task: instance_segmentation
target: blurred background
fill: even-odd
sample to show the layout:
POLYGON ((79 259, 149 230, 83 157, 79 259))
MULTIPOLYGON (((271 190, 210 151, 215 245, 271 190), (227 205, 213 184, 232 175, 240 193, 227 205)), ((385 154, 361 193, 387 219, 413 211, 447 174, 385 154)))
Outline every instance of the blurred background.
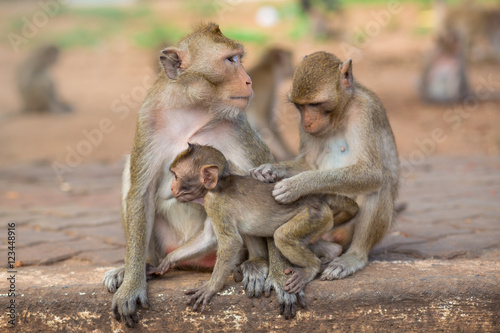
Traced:
POLYGON ((291 69, 307 54, 320 50, 330 51, 343 60, 353 58, 355 79, 374 91, 385 105, 402 160, 410 173, 412 165, 422 165, 428 157, 439 154, 469 156, 473 160, 476 155, 498 156, 500 152, 500 1, 465 1, 297 0, 163 0, 45 0, 37 1, 0 1, 0 30, 3 37, 0 43, 0 167, 31 164, 51 165, 60 182, 79 165, 90 163, 121 163, 123 155, 130 152, 135 128, 136 115, 147 90, 156 79, 158 52, 166 46, 174 44, 200 22, 212 21, 218 23, 224 34, 243 43, 247 49, 243 64, 252 77, 257 100, 260 94, 266 95, 265 120, 260 115, 260 132, 266 139, 283 141, 274 153, 284 159, 298 151, 298 114, 287 101, 286 95, 291 83, 291 69), (50 106, 29 105, 38 88, 32 86, 36 80, 50 96, 50 106), (269 87, 273 88, 259 93, 259 85, 269 87), (271 60, 277 62, 266 67, 262 64, 271 60), (272 50, 281 50, 275 60, 272 50))

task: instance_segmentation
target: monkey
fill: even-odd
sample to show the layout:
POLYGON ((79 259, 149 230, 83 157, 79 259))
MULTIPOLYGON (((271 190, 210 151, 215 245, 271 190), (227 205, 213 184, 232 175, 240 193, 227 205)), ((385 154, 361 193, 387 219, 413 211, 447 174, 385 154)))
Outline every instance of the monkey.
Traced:
POLYGON ((263 138, 273 154, 276 160, 280 161, 292 159, 295 155, 287 145, 284 140, 278 128, 277 115, 278 89, 283 82, 292 76, 294 71, 292 53, 287 50, 279 48, 272 48, 266 51, 259 63, 249 70, 248 73, 252 80, 254 89, 254 96, 246 112, 249 122, 263 138))
POLYGON ((422 99, 427 102, 444 103, 451 103, 463 101, 470 94, 466 70, 466 61, 463 49, 462 42, 455 33, 448 31, 437 37, 435 48, 426 61, 424 69, 419 86, 419 92, 422 99))
POLYGON ((60 100, 56 91, 54 81, 49 72, 49 70, 57 61, 60 52, 59 48, 53 45, 47 45, 35 50, 31 56, 21 64, 18 74, 18 88, 23 105, 22 113, 65 113, 73 110, 70 106, 60 100))
POLYGON ((243 234, 259 237, 273 237, 279 250, 295 267, 289 269, 293 274, 286 283, 285 289, 290 293, 298 294, 320 271, 323 262, 330 262, 343 251, 340 245, 319 240, 319 236, 333 227, 350 219, 357 214, 358 207, 355 201, 344 196, 319 194, 303 197, 290 204, 279 204, 272 197, 273 184, 261 182, 250 176, 242 176, 229 173, 226 159, 220 151, 210 146, 189 143, 189 148, 176 157, 170 168, 173 177, 171 191, 174 197, 181 202, 196 202, 203 204, 212 223, 217 239, 217 260, 210 281, 198 288, 188 290, 185 294, 192 295, 188 304, 193 304, 193 311, 201 307, 202 313, 214 294, 221 290, 229 275, 236 267, 238 258, 234 254, 243 244, 243 234))
MULTIPOLYGON (((132 151, 123 171, 121 212, 126 241, 125 265, 106 272, 103 282, 109 292, 114 292, 112 307, 116 319, 121 320, 132 328, 138 321, 137 303, 148 308, 146 273, 146 261, 149 267, 161 267, 163 274, 176 265, 195 266, 214 266, 216 240, 211 223, 201 205, 194 203, 179 203, 172 195, 170 186, 171 178, 169 168, 175 157, 187 147, 187 142, 209 144, 223 152, 228 160, 230 171, 236 174, 248 174, 249 169, 274 160, 270 150, 248 122, 244 112, 253 93, 251 80, 240 62, 245 52, 241 44, 224 36, 216 23, 198 25, 193 31, 174 46, 161 51, 159 61, 163 69, 154 85, 150 89, 139 111, 132 151)), ((249 259, 240 266, 248 283, 247 290, 251 294, 260 294, 267 272, 267 252, 265 239, 254 237, 244 237, 249 259)), ((288 307, 296 303, 296 298, 289 297, 288 307)))
MULTIPOLYGON (((344 195, 354 199, 359 207, 359 212, 352 220, 325 235, 325 239, 333 239, 344 245, 345 253, 328 264, 320 278, 324 280, 340 279, 355 273, 366 266, 369 252, 384 236, 394 220, 394 202, 398 192, 399 174, 399 159, 393 134, 384 108, 377 95, 353 79, 351 58, 343 63, 335 55, 324 52, 316 52, 303 58, 294 73, 289 99, 297 108, 301 116, 300 137, 300 154, 295 160, 273 164, 265 164, 250 171, 252 177, 264 182, 273 182, 283 179, 274 186, 272 194, 276 201, 283 204, 294 202, 302 197, 313 194, 335 194, 344 195)), ((269 275, 278 273, 270 270, 269 275)))

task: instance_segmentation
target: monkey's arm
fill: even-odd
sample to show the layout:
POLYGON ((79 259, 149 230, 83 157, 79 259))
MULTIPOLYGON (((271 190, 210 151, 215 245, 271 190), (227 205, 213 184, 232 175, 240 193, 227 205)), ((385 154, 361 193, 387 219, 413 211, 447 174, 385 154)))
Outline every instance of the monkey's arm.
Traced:
POLYGON ((374 138, 380 137, 380 134, 373 125, 376 121, 368 118, 367 120, 352 125, 346 134, 346 141, 350 143, 351 158, 352 164, 337 168, 324 170, 313 170, 305 171, 290 178, 287 178, 276 184, 273 195, 278 202, 283 203, 290 203, 305 195, 317 193, 331 194, 332 193, 346 195, 356 195, 373 192, 377 191, 381 186, 385 175, 376 145, 381 143, 376 142, 374 138), (367 135, 371 132, 371 137, 367 135))
POLYGON ((285 179, 277 183, 272 193, 276 200, 281 203, 290 203, 305 195, 318 193, 329 194, 355 195, 377 191, 380 187, 383 179, 382 170, 364 163, 358 163, 358 164, 330 170, 316 170, 306 171, 290 178, 285 179))
POLYGON ((146 128, 138 126, 134 141, 134 145, 131 157, 130 172, 130 178, 131 186, 127 194, 124 221, 126 236, 125 272, 123 282, 113 297, 112 309, 117 319, 122 319, 129 327, 133 327, 138 321, 137 312, 137 302, 147 308, 148 302, 146 288, 146 276, 145 271, 146 251, 153 227, 155 211, 154 207, 157 184, 161 170, 163 159, 150 160, 150 164, 146 166, 147 156, 156 156, 151 154, 151 146, 146 145, 146 128))
POLYGON ((169 253, 155 270, 150 272, 150 274, 156 274, 163 275, 171 268, 175 267, 178 263, 187 261, 195 258, 199 258, 204 255, 215 251, 217 247, 217 240, 209 217, 205 221, 203 230, 183 245, 175 250, 169 253))
POLYGON ((274 164, 264 164, 250 170, 250 173, 252 177, 262 182, 273 182, 279 179, 290 177, 298 174, 307 170, 311 170, 311 167, 307 164, 306 159, 304 154, 298 156, 295 160, 282 162, 274 164))

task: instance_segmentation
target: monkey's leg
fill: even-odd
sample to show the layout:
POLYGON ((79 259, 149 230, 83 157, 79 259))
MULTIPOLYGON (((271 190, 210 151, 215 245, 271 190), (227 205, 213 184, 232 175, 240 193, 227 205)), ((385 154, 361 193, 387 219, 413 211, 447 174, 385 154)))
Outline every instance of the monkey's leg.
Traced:
POLYGON ((268 238, 269 269, 269 273, 265 283, 265 297, 269 297, 273 288, 277 295, 280 306, 280 312, 286 319, 295 318, 298 303, 303 308, 306 306, 304 294, 303 290, 296 294, 291 294, 284 290, 286 281, 290 278, 283 272, 292 265, 281 253, 277 248, 273 239, 274 238, 268 238))
POLYGON ((345 252, 348 249, 352 241, 356 218, 337 226, 335 226, 329 231, 321 235, 321 239, 325 241, 335 243, 341 245, 345 252))
POLYGON ((313 279, 317 275, 321 268, 321 261, 311 250, 309 246, 311 240, 315 240, 324 232, 332 228, 333 222, 330 208, 324 205, 320 210, 312 208, 307 208, 303 210, 289 221, 276 230, 274 234, 275 241, 278 248, 285 257, 293 264, 297 266, 286 270, 285 273, 294 273, 286 283, 285 290, 291 293, 297 293, 303 290, 304 286, 313 279))
POLYGON ((348 197, 340 195, 332 195, 327 197, 328 204, 333 213, 334 219, 334 225, 336 226, 344 223, 350 220, 355 217, 358 212, 359 208, 357 203, 352 199, 348 197))
MULTIPOLYGON (((187 304, 192 306, 195 311, 201 306, 200 312, 203 312, 213 295, 222 289, 227 279, 238 263, 239 257, 234 255, 234 250, 242 247, 243 242, 236 229, 226 225, 219 229, 217 235, 219 246, 218 246, 216 263, 210 280, 201 287, 192 289, 186 291, 185 294, 192 295, 187 304)), ((217 222, 215 226, 217 229, 217 222)))
POLYGON ((311 249, 315 254, 321 261, 321 268, 319 273, 321 273, 328 265, 331 262, 336 258, 342 253, 342 246, 338 244, 327 241, 320 240, 310 246, 311 249))
POLYGON ((352 274, 365 267, 368 261, 368 255, 371 249, 383 238, 393 221, 394 217, 394 201, 389 188, 383 188, 376 194, 361 197, 359 203, 360 209, 358 214, 352 222, 354 225, 354 230, 352 242, 347 252, 329 264, 322 274, 322 279, 330 280, 343 278, 352 274))
POLYGON ((171 268, 177 264, 183 262, 196 258, 201 258, 202 256, 211 252, 215 252, 217 248, 217 240, 214 233, 211 220, 207 218, 204 224, 204 228, 199 233, 184 244, 170 253, 165 257, 157 268, 155 274, 163 275, 171 268))
POLYGON ((242 237, 249 253, 249 259, 242 263, 235 271, 233 276, 237 282, 243 280, 244 288, 246 290, 248 297, 260 297, 264 290, 264 285, 268 272, 267 249, 264 238, 247 236, 248 235, 243 235, 242 237))

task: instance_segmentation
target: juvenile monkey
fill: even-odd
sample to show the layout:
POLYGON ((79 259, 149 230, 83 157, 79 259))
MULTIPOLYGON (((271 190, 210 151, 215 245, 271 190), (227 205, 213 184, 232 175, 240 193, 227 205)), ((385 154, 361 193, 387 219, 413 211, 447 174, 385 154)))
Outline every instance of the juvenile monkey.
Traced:
POLYGON ((279 101, 278 90, 281 84, 287 79, 292 77, 294 69, 292 55, 290 51, 279 48, 270 48, 263 56, 260 62, 248 71, 248 73, 252 80, 254 89, 254 96, 246 112, 249 122, 261 135, 277 160, 289 160, 295 156, 283 139, 282 135, 277 127, 277 105, 279 101))
MULTIPOLYGON (((354 198, 359 206, 359 211, 355 218, 340 227, 341 233, 336 235, 335 231, 325 234, 325 238, 340 241, 348 246, 347 252, 331 262, 322 274, 322 279, 337 279, 345 277, 361 269, 367 264, 369 252, 383 237, 394 220, 394 203, 398 190, 399 168, 398 156, 392 131, 382 104, 375 94, 353 79, 351 59, 342 63, 335 55, 324 52, 317 52, 303 58, 295 72, 289 99, 299 110, 301 118, 300 154, 296 160, 277 164, 266 164, 250 171, 252 176, 264 182, 273 182, 279 179, 286 178, 276 184, 272 193, 278 203, 290 203, 310 194, 339 194, 354 198)), ((280 273, 270 270, 269 275, 280 273)))
POLYGON ((189 148, 175 159, 170 169, 173 176, 171 192, 181 202, 198 202, 203 204, 214 228, 218 244, 217 259, 212 276, 209 282, 198 288, 188 290, 186 294, 193 294, 189 301, 195 311, 200 306, 203 311, 213 295, 221 289, 232 271, 236 268, 238 258, 234 255, 243 245, 242 236, 273 237, 279 250, 295 267, 288 269, 293 272, 284 289, 291 293, 299 294, 306 284, 320 272, 322 262, 330 262, 341 253, 342 247, 337 244, 319 240, 321 234, 331 229, 334 224, 341 224, 356 215, 358 207, 354 200, 343 196, 333 195, 316 195, 304 197, 290 204, 283 205, 276 202, 272 196, 273 184, 260 182, 249 176, 231 175, 228 170, 228 164, 223 154, 214 147, 189 144, 189 148))
POLYGON ((49 72, 50 68, 57 62, 60 50, 55 46, 49 45, 38 49, 25 61, 21 64, 18 74, 18 87, 23 106, 23 112, 28 113, 54 113, 71 112, 71 107, 60 100, 56 92, 54 81, 49 72))
MULTIPOLYGON (((126 250, 125 265, 106 273, 103 281, 108 291, 115 292, 112 307, 116 318, 123 320, 129 327, 138 322, 137 303, 148 306, 146 287, 146 262, 165 273, 174 266, 180 264, 192 266, 213 266, 214 260, 205 256, 216 251, 216 240, 211 224, 202 206, 195 203, 178 203, 170 191, 171 178, 169 168, 175 157, 187 147, 187 141, 213 145, 225 154, 229 162, 229 170, 236 174, 247 174, 250 168, 273 161, 272 155, 265 144, 250 126, 244 113, 252 94, 252 84, 240 61, 244 53, 242 45, 224 36, 216 24, 205 24, 199 26, 175 46, 163 50, 159 58, 162 70, 139 110, 136 131, 131 156, 125 165, 122 184, 122 221, 126 238, 126 250)), ((249 293, 259 293, 262 288, 259 284, 267 276, 267 252, 265 240, 254 237, 245 237, 244 241, 249 253, 249 260, 243 264, 245 278, 252 282, 248 286, 249 293)))

